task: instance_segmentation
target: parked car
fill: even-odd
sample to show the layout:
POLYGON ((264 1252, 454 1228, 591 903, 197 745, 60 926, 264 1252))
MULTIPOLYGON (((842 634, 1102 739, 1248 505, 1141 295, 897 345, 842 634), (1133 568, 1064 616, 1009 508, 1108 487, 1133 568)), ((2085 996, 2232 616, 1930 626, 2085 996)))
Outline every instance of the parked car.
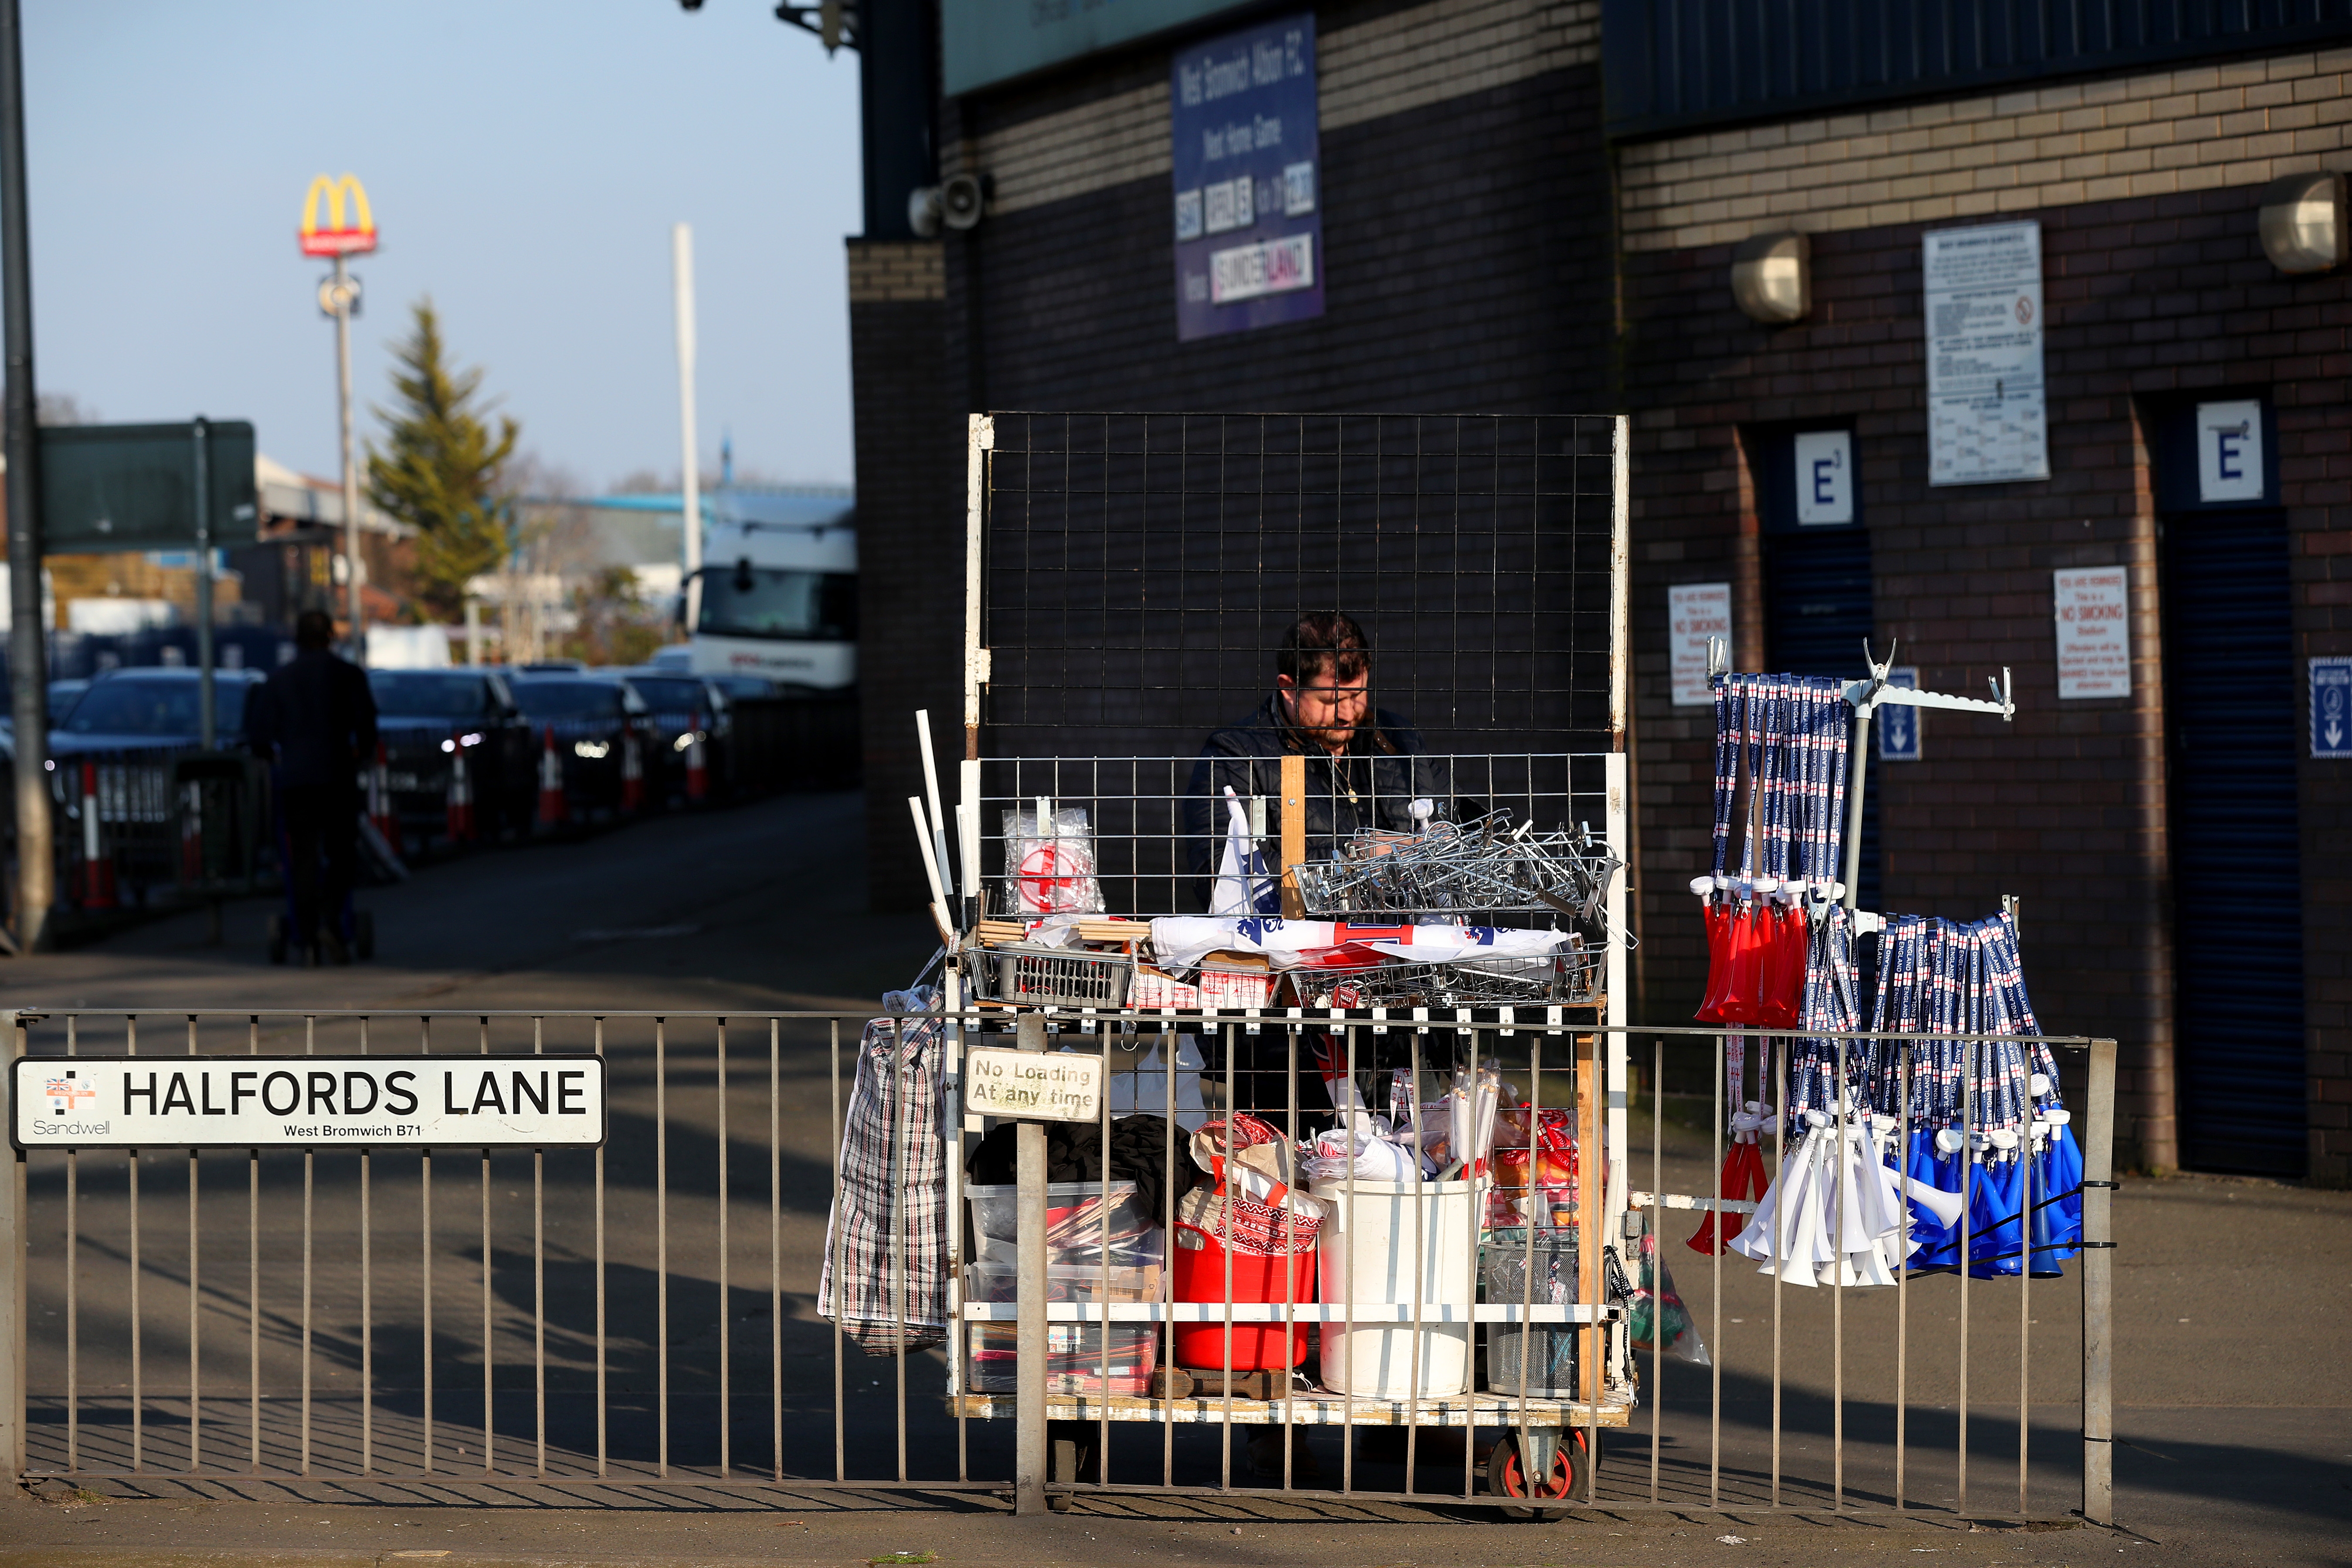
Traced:
POLYGON ((447 799, 452 760, 461 749, 466 755, 476 834, 493 839, 508 830, 528 832, 535 813, 540 734, 518 705, 505 673, 472 667, 437 669, 376 669, 368 674, 378 710, 393 808, 405 833, 434 837, 447 832, 447 799))
MULTIPOLYGON (((568 816, 574 820, 618 809, 622 803, 622 769, 626 731, 634 725, 642 732, 649 716, 645 700, 625 680, 601 673, 516 673, 509 687, 535 739, 534 759, 552 737, 563 777, 568 816)), ((650 743, 644 743, 649 798, 656 775, 650 743)))
POLYGON ((719 679, 646 667, 615 670, 644 700, 650 713, 649 756, 658 759, 658 772, 649 771, 649 781, 656 780, 663 797, 685 797, 688 752, 693 735, 699 734, 705 744, 705 768, 714 787, 730 777, 733 698, 719 679))
MULTIPOLYGON (((91 752, 157 748, 194 748, 201 743, 199 671, 187 667, 150 667, 109 670, 93 678, 62 713, 52 710, 51 754, 58 757, 91 752)), ((224 747, 242 746, 247 697, 264 679, 262 671, 220 669, 215 672, 216 740, 224 747)))

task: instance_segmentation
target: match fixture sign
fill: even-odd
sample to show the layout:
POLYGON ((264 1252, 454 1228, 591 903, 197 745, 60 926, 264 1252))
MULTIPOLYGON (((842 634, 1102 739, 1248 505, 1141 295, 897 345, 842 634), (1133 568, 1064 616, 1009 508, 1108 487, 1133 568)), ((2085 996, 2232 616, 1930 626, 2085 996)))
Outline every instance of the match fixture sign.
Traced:
POLYGON ((1100 1119, 1106 1064, 1100 1057, 1082 1054, 982 1047, 967 1054, 964 1075, 964 1103, 967 1113, 1032 1120, 1089 1121, 1100 1119))
POLYGON ((338 1147, 594 1147, 604 1141, 607 1121, 604 1062, 595 1055, 468 1055, 168 1057, 25 1056, 13 1063, 11 1137, 18 1149, 338 1147))

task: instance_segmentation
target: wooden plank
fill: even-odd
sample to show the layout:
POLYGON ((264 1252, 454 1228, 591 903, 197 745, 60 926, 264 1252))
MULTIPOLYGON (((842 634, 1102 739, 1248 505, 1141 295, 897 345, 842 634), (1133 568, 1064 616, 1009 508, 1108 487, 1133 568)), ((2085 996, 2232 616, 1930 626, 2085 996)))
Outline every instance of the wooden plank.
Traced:
MULTIPOLYGON (((1231 1401, 1234 1426, 1286 1425, 1307 1426, 1391 1426, 1408 1425, 1409 1403, 1355 1399, 1349 1422, 1348 1404, 1334 1394, 1297 1395, 1289 1401, 1235 1398, 1231 1401)), ((1108 1401, 1090 1394, 1048 1394, 1047 1419, 1211 1425, 1225 1421, 1227 1401, 1217 1396, 1165 1401, 1140 1395, 1112 1395, 1108 1401)), ((1519 1404, 1515 1397, 1484 1394, 1420 1402, 1418 1425, 1424 1427, 1515 1426, 1519 1424, 1519 1404)), ((1526 1404, 1530 1426, 1598 1426, 1622 1428, 1630 1425, 1630 1407, 1622 1404, 1591 1408, 1582 1402, 1531 1398, 1526 1404)), ((1011 1394, 971 1394, 946 1399, 947 1414, 982 1419, 1011 1419, 1017 1405, 1011 1394)))
POLYGON ((1297 868, 1306 858, 1305 796, 1307 758, 1302 754, 1287 753, 1279 758, 1281 795, 1280 811, 1280 898, 1283 916, 1287 919, 1303 919, 1307 913, 1297 878, 1297 868))
MULTIPOLYGON (((1607 1144, 1600 1116, 1604 1096, 1601 1074, 1601 1035, 1576 1036, 1579 1251, 1579 1301, 1594 1304, 1602 1300, 1605 1277, 1603 1252, 1608 1237, 1601 1212, 1603 1152, 1607 1144)), ((1585 1402, 1596 1403, 1601 1399, 1606 1331, 1596 1324, 1580 1331, 1579 1392, 1585 1402)))

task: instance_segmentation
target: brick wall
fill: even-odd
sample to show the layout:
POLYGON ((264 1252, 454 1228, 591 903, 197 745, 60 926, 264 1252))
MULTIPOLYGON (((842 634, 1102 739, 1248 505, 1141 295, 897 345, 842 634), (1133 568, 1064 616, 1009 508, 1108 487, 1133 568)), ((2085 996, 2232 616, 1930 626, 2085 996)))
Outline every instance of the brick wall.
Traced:
MULTIPOLYGON (((2278 404, 2284 494, 2294 538, 2298 655, 2352 649, 2352 514, 2346 489, 2352 418, 2343 401, 2352 289, 2342 277, 2289 279, 2268 266, 2254 234, 2257 189, 2233 184, 2200 192, 2042 208, 2052 481, 1928 489, 1919 224, 1821 226, 1813 240, 1815 312, 1803 324, 1769 331, 1741 318, 1728 298, 1729 244, 1645 250, 1626 258, 1628 395, 1635 415, 1636 680, 1644 856, 1642 882, 1652 1017, 1684 1012, 1704 976, 1688 878, 1706 868, 1707 712, 1667 704, 1664 604, 1668 583, 1752 578, 1754 520, 1736 438, 1742 425, 1795 419, 1852 419, 1872 542, 1879 637, 1898 637, 1927 686, 1972 695, 2004 664, 2015 670, 2016 721, 1932 714, 1925 763, 1873 773, 1884 809, 1885 906, 1967 919, 1990 912, 2001 892, 2022 894, 2027 968, 2043 1026, 2060 1032, 2114 1035, 2124 1044, 2124 1131, 2147 1163, 2174 1163, 2160 622, 2154 511, 2137 400, 2202 387, 2266 385, 2278 404), (2057 701, 2049 573, 2057 567, 2122 563, 2131 567, 2135 695, 2126 700, 2057 701)), ((2345 857, 2352 770, 2303 764, 2313 1173, 2341 1182, 2347 1173, 2345 857)))
POLYGON ((1717 132, 1628 146, 1622 158, 1623 244, 1630 250, 1679 249, 1734 241, 1778 226, 1812 233, 1952 220, 2250 185, 2319 165, 2352 147, 2352 96, 2345 91, 2352 48, 2260 58, 1717 132))
POLYGON ((855 433, 860 539, 860 699, 871 903, 877 910, 920 908, 929 897, 904 801, 922 791, 913 712, 928 708, 943 767, 961 756, 963 420, 949 361, 940 244, 852 240, 848 245, 855 433))
MULTIPOLYGON (((943 167, 986 171, 995 181, 990 214, 974 231, 945 236, 938 371, 928 376, 879 357, 903 327, 885 327, 884 306, 853 302, 865 594, 866 750, 878 904, 916 902, 920 865, 898 846, 910 743, 898 739, 919 690, 940 714, 959 712, 961 609, 936 596, 951 584, 888 584, 914 561, 953 559, 951 585, 961 591, 962 414, 983 409, 1570 412, 1606 406, 1612 293, 1607 163, 1601 145, 1593 0, 1440 0, 1418 6, 1360 0, 1318 7, 1327 310, 1321 320, 1183 345, 1175 337, 1166 50, 1121 54, 1006 90, 947 105, 943 167), (894 477, 913 426, 897 405, 908 395, 952 411, 952 484, 894 477)), ((926 405, 925 429, 948 430, 926 405)))

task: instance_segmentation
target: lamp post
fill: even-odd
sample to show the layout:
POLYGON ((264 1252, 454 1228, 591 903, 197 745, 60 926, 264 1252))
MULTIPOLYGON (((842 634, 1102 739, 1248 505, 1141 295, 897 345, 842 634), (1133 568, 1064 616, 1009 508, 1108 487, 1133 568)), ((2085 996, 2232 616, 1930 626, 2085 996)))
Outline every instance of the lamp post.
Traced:
MULTIPOLYGON (((38 500, 37 405, 34 374, 21 63, 22 35, 16 0, 0 0, 0 270, 5 321, 7 558, 11 568, 10 706, 19 743, 13 784, 18 865, 16 938, 23 952, 41 947, 55 890, 47 741, 47 730, 38 500)), ((21 1384, 11 1390, 0 1371, 0 1463, 23 1453, 21 1417, 21 1384)))
POLYGON ((336 322, 341 490, 344 523, 348 614, 352 657, 364 664, 365 644, 360 545, 358 479, 354 448, 350 336, 350 320, 359 310, 360 282, 348 272, 347 257, 375 250, 377 236, 366 194, 356 177, 347 173, 336 180, 322 174, 313 178, 305 198, 299 239, 303 255, 332 258, 333 274, 319 287, 319 306, 336 322), (323 226, 318 222, 322 196, 328 219, 323 226))

